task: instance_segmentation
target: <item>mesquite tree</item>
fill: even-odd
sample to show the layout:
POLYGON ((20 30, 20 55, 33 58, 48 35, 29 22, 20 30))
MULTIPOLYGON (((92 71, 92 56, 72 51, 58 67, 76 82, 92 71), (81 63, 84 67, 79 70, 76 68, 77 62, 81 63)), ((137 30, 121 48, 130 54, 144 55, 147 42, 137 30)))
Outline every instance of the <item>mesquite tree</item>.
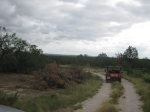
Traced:
POLYGON ((135 59, 138 59, 138 51, 135 47, 129 46, 125 51, 123 55, 125 59, 130 65, 130 69, 131 69, 133 64, 134 64, 135 59))

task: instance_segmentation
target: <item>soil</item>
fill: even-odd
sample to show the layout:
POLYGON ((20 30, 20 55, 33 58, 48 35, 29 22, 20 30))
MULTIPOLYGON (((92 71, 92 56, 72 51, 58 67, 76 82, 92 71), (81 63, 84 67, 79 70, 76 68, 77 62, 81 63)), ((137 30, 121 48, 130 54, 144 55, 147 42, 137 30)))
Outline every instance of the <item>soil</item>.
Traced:
POLYGON ((109 98, 109 96, 111 92, 111 84, 109 83, 105 83, 105 76, 98 73, 96 74, 101 77, 102 77, 102 78, 104 81, 103 85, 99 90, 97 94, 93 97, 83 102, 83 109, 76 110, 75 112, 95 112, 100 106, 100 104, 101 106, 103 102, 108 100, 109 98))
POLYGON ((33 75, 19 74, 4 74, 0 73, 0 90, 2 90, 7 93, 10 94, 12 94, 18 92, 19 94, 19 98, 24 99, 25 97, 25 99, 29 98, 36 97, 43 94, 48 94, 52 91, 41 91, 33 89, 33 87, 35 83, 35 79, 33 75))

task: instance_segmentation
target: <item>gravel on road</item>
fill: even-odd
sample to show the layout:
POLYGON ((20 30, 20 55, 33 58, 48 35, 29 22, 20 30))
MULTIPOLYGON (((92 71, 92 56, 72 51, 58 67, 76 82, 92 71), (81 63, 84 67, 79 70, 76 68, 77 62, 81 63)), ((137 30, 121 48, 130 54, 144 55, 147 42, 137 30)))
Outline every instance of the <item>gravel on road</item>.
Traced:
POLYGON ((122 84, 125 90, 124 93, 123 97, 120 98, 118 102, 118 106, 121 111, 122 112, 143 112, 142 107, 141 109, 142 103, 140 100, 140 97, 136 92, 133 84, 127 80, 126 79, 122 79, 122 84))
POLYGON ((104 102, 109 99, 109 96, 111 92, 111 84, 109 83, 105 83, 105 76, 101 74, 97 73, 97 75, 101 77, 104 81, 104 82, 101 88, 99 89, 97 94, 93 97, 83 102, 83 109, 76 110, 75 112, 95 112, 102 104, 104 102))
MULTIPOLYGON (((142 103, 140 100, 140 97, 136 92, 133 84, 127 80, 126 79, 122 79, 121 85, 122 84, 124 88, 124 92, 123 96, 119 98, 118 103, 119 104, 115 105, 120 111, 121 112, 143 112, 142 107, 141 109, 142 103)), ((99 73, 94 73, 101 77, 104 81, 103 85, 99 90, 97 94, 93 97, 83 102, 83 109, 76 110, 75 112, 94 112, 100 108, 103 102, 107 101, 108 99, 109 101, 110 96, 111 91, 112 93, 111 84, 112 83, 106 83, 105 80, 105 76, 99 73)))

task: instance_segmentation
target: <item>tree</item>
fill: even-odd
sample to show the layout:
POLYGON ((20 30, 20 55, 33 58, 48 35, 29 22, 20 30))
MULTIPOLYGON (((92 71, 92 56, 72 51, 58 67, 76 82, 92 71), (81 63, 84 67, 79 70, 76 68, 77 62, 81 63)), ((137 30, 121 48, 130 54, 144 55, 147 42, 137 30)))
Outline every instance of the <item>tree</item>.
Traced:
POLYGON ((123 55, 126 60, 130 65, 130 69, 131 69, 133 64, 134 64, 134 60, 138 58, 138 51, 135 47, 129 46, 125 51, 123 55))
POLYGON ((101 58, 108 57, 107 54, 102 52, 102 53, 99 54, 98 57, 103 57, 101 58))
POLYGON ((104 52, 101 53, 96 57, 94 62, 96 66, 102 67, 106 67, 106 66, 108 62, 108 55, 107 57, 106 53, 102 53, 104 52))
POLYGON ((46 60, 47 60, 45 56, 42 53, 44 52, 40 49, 39 48, 38 50, 36 45, 32 45, 28 43, 20 38, 16 37, 16 35, 15 33, 11 33, 4 27, 0 27, 0 72, 20 72, 28 70, 26 69, 34 70, 36 67, 37 69, 42 66, 44 67, 46 63, 45 59, 46 60))
POLYGON ((116 54, 115 54, 117 59, 118 59, 120 65, 122 66, 124 62, 124 55, 122 53, 118 53, 116 54))
POLYGON ((138 53, 137 49, 131 46, 129 46, 124 53, 124 57, 125 57, 129 59, 134 59, 138 58, 138 53))

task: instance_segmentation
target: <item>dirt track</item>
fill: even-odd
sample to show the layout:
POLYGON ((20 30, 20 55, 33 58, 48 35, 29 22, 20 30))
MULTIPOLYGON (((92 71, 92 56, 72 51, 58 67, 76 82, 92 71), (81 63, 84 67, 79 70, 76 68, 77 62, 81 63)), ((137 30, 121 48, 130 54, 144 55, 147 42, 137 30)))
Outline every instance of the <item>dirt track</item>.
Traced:
MULTIPOLYGON (((139 95, 137 95, 134 88, 132 83, 124 79, 122 80, 122 84, 124 87, 125 88, 124 95, 119 99, 117 107, 120 111, 121 112, 143 112, 142 107, 141 109, 142 101, 141 103, 139 99, 140 99, 139 95)), ((111 92, 111 83, 106 83, 105 80, 105 76, 98 73, 95 73, 100 76, 104 81, 103 85, 96 95, 94 97, 87 100, 83 102, 83 109, 80 109, 74 112, 94 112, 101 106, 103 102, 108 100, 109 98, 109 96, 111 92)))
MULTIPOLYGON (((109 83, 105 83, 104 81, 102 88, 101 86, 101 89, 99 89, 98 93, 92 98, 89 99, 84 102, 83 103, 83 109, 80 109, 74 112, 95 112, 100 106, 100 104, 101 106, 103 102, 109 99, 109 95, 111 92, 111 85, 109 83)), ((100 75, 98 76, 102 77, 102 79, 106 79, 105 78, 103 75, 99 74, 96 75, 100 75)))
POLYGON ((123 85, 125 90, 124 93, 123 97, 120 98, 118 102, 118 106, 120 110, 121 109, 122 112, 143 112, 142 107, 141 109, 142 102, 140 102, 140 98, 138 94, 136 94, 133 84, 127 80, 123 79, 122 81, 122 85, 123 85))

